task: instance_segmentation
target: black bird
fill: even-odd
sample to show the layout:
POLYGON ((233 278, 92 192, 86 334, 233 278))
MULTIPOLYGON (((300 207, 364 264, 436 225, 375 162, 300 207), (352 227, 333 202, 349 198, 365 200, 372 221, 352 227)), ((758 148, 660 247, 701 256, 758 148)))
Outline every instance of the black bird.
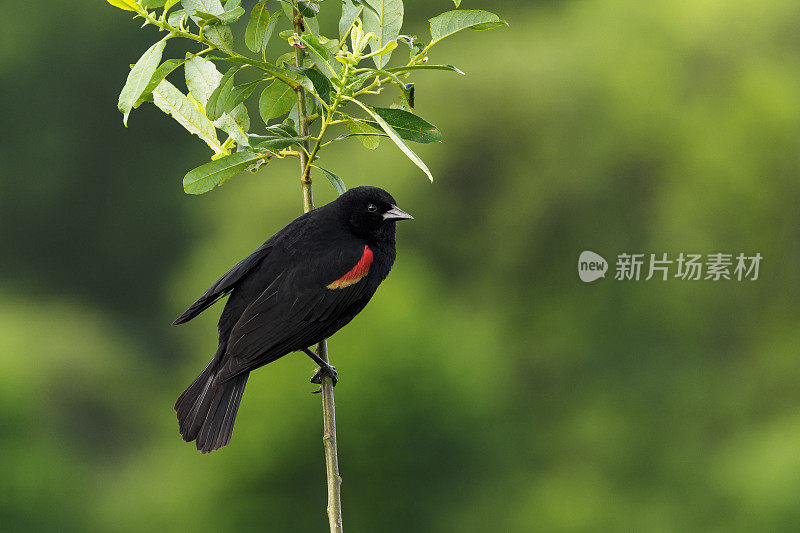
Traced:
POLYGON ((206 453, 229 444, 235 419, 249 373, 291 352, 302 351, 309 355, 320 367, 311 382, 318 383, 327 375, 336 383, 337 375, 334 368, 320 359, 310 348, 333 334, 353 319, 366 305, 389 272, 395 259, 395 221, 414 218, 398 208, 390 193, 376 187, 357 187, 347 191, 331 203, 313 210, 295 219, 219 279, 172 324, 182 324, 190 320, 224 296, 230 295, 219 321, 219 345, 214 357, 205 369, 179 397, 175 405, 181 434, 186 442, 196 441, 197 450, 206 453))

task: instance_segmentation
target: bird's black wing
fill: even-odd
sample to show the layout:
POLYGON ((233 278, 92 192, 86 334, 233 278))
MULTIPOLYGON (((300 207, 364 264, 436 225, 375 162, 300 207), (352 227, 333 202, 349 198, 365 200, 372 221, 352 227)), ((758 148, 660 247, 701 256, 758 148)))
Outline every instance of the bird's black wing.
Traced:
POLYGON ((311 254, 301 258, 281 274, 244 311, 230 334, 224 366, 216 378, 221 383, 244 372, 249 372, 286 354, 312 345, 341 327, 360 311, 375 291, 375 286, 369 283, 367 275, 359 281, 343 288, 331 289, 326 286, 346 274, 358 263, 364 252, 364 243, 351 243, 321 255, 311 254))
POLYGON ((180 316, 172 324, 177 325, 187 322, 215 303, 219 299, 231 293, 240 281, 257 266, 266 257, 276 248, 282 249, 293 244, 291 241, 298 235, 302 235, 304 227, 308 225, 310 218, 306 214, 293 221, 273 236, 248 256, 233 267, 219 279, 195 302, 180 316))
POLYGON ((268 241, 237 264, 226 273, 207 289, 207 291, 173 322, 173 325, 178 325, 187 322, 215 303, 219 299, 227 295, 235 288, 236 284, 262 260, 267 255, 271 249, 270 242, 268 241))

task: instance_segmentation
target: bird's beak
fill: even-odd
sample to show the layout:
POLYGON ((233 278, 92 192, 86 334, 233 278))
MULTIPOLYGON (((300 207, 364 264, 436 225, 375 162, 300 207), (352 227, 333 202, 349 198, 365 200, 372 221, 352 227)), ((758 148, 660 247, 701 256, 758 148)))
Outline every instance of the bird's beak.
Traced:
POLYGON ((391 208, 383 214, 383 220, 386 221, 409 220, 413 219, 414 217, 406 213, 393 204, 391 208))

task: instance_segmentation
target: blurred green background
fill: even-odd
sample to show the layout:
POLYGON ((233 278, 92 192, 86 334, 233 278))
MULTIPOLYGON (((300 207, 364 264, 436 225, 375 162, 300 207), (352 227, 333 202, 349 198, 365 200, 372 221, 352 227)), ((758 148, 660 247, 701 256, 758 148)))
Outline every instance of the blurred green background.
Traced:
MULTIPOLYGON (((469 74, 422 73, 417 76, 417 111, 443 130, 445 144, 415 146, 438 178, 433 185, 389 142, 368 153, 355 140, 325 154, 326 163, 350 185, 385 186, 417 220, 399 227, 396 267, 366 310, 329 343, 342 380, 336 391, 345 528, 355 532, 556 531, 796 531, 800 522, 800 251, 800 4, 792 1, 608 0, 464 3, 463 8, 488 8, 510 21, 509 29, 458 34, 433 50, 432 61, 457 65, 469 74), (576 257, 587 248, 611 260, 620 252, 760 252, 764 257, 758 282, 615 281, 579 282, 576 257)), ((308 381, 315 365, 295 354, 252 374, 230 447, 204 457, 180 440, 171 404, 214 353, 219 305, 184 328, 168 324, 218 276, 301 211, 295 162, 279 162, 197 198, 181 190, 182 175, 209 156, 206 147, 150 105, 138 109, 125 130, 115 104, 129 67, 156 36, 104 2, 46 1, 16 3, 13 16, 0 17, 3 134, 0 155, 0 528, 8 531, 325 531, 326 523, 320 401, 308 381)), ((450 1, 407 0, 405 32, 427 36, 426 19, 452 7, 450 1)), ((323 179, 317 187, 317 202, 329 202, 335 194, 323 179)), ((183 55, 171 41, 166 54, 183 55)), ((335 13, 322 26, 335 28, 335 13)))

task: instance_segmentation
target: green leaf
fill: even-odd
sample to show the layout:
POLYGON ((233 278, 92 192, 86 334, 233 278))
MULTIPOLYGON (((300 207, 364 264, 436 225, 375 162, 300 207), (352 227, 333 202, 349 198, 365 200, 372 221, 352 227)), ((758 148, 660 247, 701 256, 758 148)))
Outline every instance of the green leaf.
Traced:
POLYGON ((226 91, 223 86, 224 77, 220 84, 220 92, 213 93, 209 100, 207 111, 210 119, 214 120, 215 125, 219 126, 218 121, 222 119, 230 113, 250 96, 257 86, 266 81, 262 79, 257 80, 233 87, 230 91, 226 91), (217 101, 212 97, 217 94, 217 101), (222 113, 218 116, 217 117, 217 113, 222 113))
POLYGON ((342 9, 342 14, 339 23, 339 33, 340 39, 344 40, 355 19, 363 8, 360 2, 354 2, 354 0, 343 0, 342 9))
POLYGON ((240 104, 244 102, 260 84, 267 80, 259 79, 240 85, 234 87, 224 105, 225 112, 227 113, 231 111, 240 104))
POLYGON ((369 4, 367 0, 351 0, 356 4, 362 6, 367 10, 368 10, 375 14, 376 16, 379 15, 377 10, 369 4))
POLYGON ((322 60, 326 62, 331 61, 327 51, 323 46, 316 35, 310 34, 305 34, 300 36, 301 41, 309 47, 311 52, 319 56, 322 60))
POLYGON ((311 18, 304 18, 304 22, 305 28, 307 33, 315 34, 316 35, 320 35, 319 26, 319 20, 316 16, 311 18))
POLYGON ((197 135, 217 153, 225 153, 217 138, 216 131, 214 126, 205 114, 199 109, 197 105, 168 81, 162 80, 153 92, 154 102, 161 110, 170 115, 186 129, 191 133, 197 135))
POLYGON ((293 137, 299 136, 293 125, 288 118, 284 123, 276 124, 266 127, 265 129, 273 134, 272 136, 293 137))
POLYGON ((166 0, 141 0, 141 6, 146 9, 154 9, 164 7, 166 0))
MULTIPOLYGON (((442 136, 440 131, 436 127, 415 114, 401 109, 383 108, 373 107, 371 110, 382 118, 387 123, 404 139, 421 143, 442 142, 442 136)), ((367 121, 369 125, 376 126, 375 122, 367 121)))
POLYGON ((180 2, 180 0, 167 0, 164 4, 164 11, 162 14, 163 16, 163 13, 168 13, 170 9, 180 2))
POLYGON ((107 0, 109 4, 120 9, 125 10, 132 11, 136 11, 136 4, 134 0, 107 0))
POLYGON ((250 129, 250 119, 249 114, 246 107, 242 103, 235 108, 229 114, 234 121, 241 126, 245 133, 250 129))
POLYGON ((246 109, 242 103, 233 109, 233 110, 214 122, 214 125, 226 133, 240 146, 245 147, 249 147, 248 131, 250 126, 249 121, 249 116, 246 109))
POLYGON ((211 95, 219 85, 222 75, 218 70, 213 62, 203 57, 198 56, 187 60, 184 68, 186 85, 193 97, 205 108, 211 95))
MULTIPOLYGON (((194 99, 205 109, 211 95, 219 85, 222 75, 217 69, 213 62, 205 58, 198 56, 187 60, 185 68, 185 75, 187 87, 194 99)), ((244 106, 236 102, 229 101, 225 104, 233 110, 213 121, 214 125, 224 131, 241 146, 248 146, 247 136, 246 134, 249 129, 249 117, 244 106)))
POLYGON ((336 73, 333 66, 331 64, 331 60, 328 52, 318 38, 318 37, 312 34, 305 34, 300 36, 301 41, 306 45, 316 66, 321 70, 326 77, 335 77, 336 73))
POLYGON ((385 70, 393 73, 401 73, 406 71, 417 70, 439 70, 452 71, 464 75, 466 74, 458 68, 452 65, 415 65, 411 66, 404 66, 389 68, 385 70))
POLYGON ((305 18, 314 18, 319 11, 320 7, 318 3, 314 1, 308 0, 298 0, 298 8, 301 15, 305 18))
POLYGON ((237 21, 245 12, 244 8, 241 7, 240 0, 228 0, 225 5, 223 13, 218 16, 223 24, 231 24, 237 21))
POLYGON ((255 53, 263 53, 283 12, 277 9, 271 16, 269 13, 264 2, 260 2, 255 5, 251 13, 251 17, 246 29, 245 36, 245 41, 248 48, 255 53))
POLYGON ((142 94, 134 105, 134 108, 138 108, 142 103, 148 100, 152 100, 152 92, 158 84, 168 76, 173 71, 183 65, 186 60, 168 59, 161 64, 156 70, 142 94))
MULTIPOLYGON (((217 85, 214 89, 207 97, 206 111, 210 119, 217 120, 225 114, 230 112, 250 96, 257 86, 267 80, 261 79, 256 80, 240 85, 233 85, 233 79, 238 67, 234 67, 227 72, 225 76, 218 77, 212 76, 209 80, 213 83, 203 89, 206 91, 212 86, 214 81, 216 80, 217 85)), ((214 71, 217 70, 210 61, 209 61, 214 71)), ((187 79, 187 85, 189 85, 188 78, 187 79)))
POLYGON ((455 7, 458 8, 460 7, 461 0, 453 0, 455 7))
POLYGON ((118 102, 118 108, 123 114, 123 122, 126 127, 129 115, 131 110, 143 94, 150 80, 153 76, 160 62, 166 42, 169 37, 165 37, 147 49, 135 64, 129 73, 124 86, 120 94, 118 102))
POLYGON ((374 150, 378 148, 381 136, 387 136, 378 130, 367 124, 351 120, 349 120, 344 124, 351 133, 351 135, 342 136, 341 138, 352 136, 356 136, 365 148, 372 150, 374 150))
POLYGON ((230 26, 224 25, 216 25, 208 28, 205 35, 212 44, 228 53, 234 53, 233 49, 234 47, 234 38, 230 26))
POLYGON ((288 113, 297 102, 297 96, 293 89, 281 82, 276 80, 266 87, 262 93, 259 100, 259 113, 266 124, 271 119, 288 113))
POLYGON ((239 6, 231 10, 226 10, 222 13, 218 15, 215 15, 198 10, 194 12, 194 16, 204 21, 206 26, 210 26, 219 24, 228 25, 235 22, 245 13, 244 9, 239 6))
POLYGON ((249 21, 245 31, 245 44, 253 53, 261 53, 264 45, 263 39, 269 20, 270 15, 264 0, 255 4, 251 12, 249 21))
POLYGON ((283 15, 282 11, 275 10, 270 17, 263 39, 263 44, 262 51, 265 50, 276 28, 278 23, 283 15))
MULTIPOLYGON (((301 15, 305 18, 314 18, 319 11, 319 6, 317 2, 305 0, 297 0, 297 7, 301 15)), ((293 19, 293 8, 294 10, 293 2, 289 0, 280 0, 281 3, 286 14, 289 19, 293 19)))
POLYGON ((286 16, 290 21, 293 20, 294 14, 294 10, 292 2, 289 0, 279 0, 281 7, 284 12, 286 16))
MULTIPOLYGON (((299 113, 299 109, 297 104, 295 104, 289 113, 284 122, 289 121, 293 124, 300 124, 299 113)), ((308 103, 310 100, 306 102, 308 103)), ((307 112, 308 114, 308 109, 307 112)))
POLYGON ((192 15, 193 17, 198 19, 203 22, 207 27, 214 24, 218 24, 222 21, 218 16, 198 10, 196 10, 192 15))
MULTIPOLYGON (((330 58, 331 58, 329 62, 330 66, 336 73, 339 77, 343 68, 343 64, 336 60, 335 57, 339 51, 341 42, 336 39, 329 39, 321 35, 317 36, 320 43, 327 53, 330 58)), ((316 64, 316 57, 311 56, 312 61, 316 64)))
MULTIPOLYGON (((296 0, 297 7, 301 15, 306 19, 313 19, 319 11, 319 7, 318 2, 316 2, 305 0, 296 0)), ((294 2, 290 0, 279 0, 286 15, 289 20, 293 19, 294 2)))
POLYGON ((240 67, 231 67, 222 77, 217 88, 212 92, 205 107, 208 118, 212 120, 217 120, 227 111, 226 107, 227 103, 234 89, 234 76, 240 67))
POLYGON ((326 104, 331 105, 331 100, 330 95, 333 88, 329 79, 319 72, 313 69, 305 68, 303 74, 305 75, 311 80, 317 94, 326 104))
POLYGON ((245 147, 249 146, 248 134, 247 133, 250 127, 250 119, 246 107, 241 103, 213 124, 226 133, 239 145, 245 147))
POLYGON ((187 14, 194 19, 196 10, 213 15, 219 15, 225 10, 220 0, 181 0, 182 5, 187 14))
POLYGON ((173 27, 177 28, 180 24, 182 20, 186 17, 186 13, 183 9, 179 9, 169 14, 167 18, 167 24, 173 27))
POLYGON ((297 67, 290 65, 286 67, 294 72, 308 77, 314 86, 314 91, 326 104, 331 105, 330 94, 333 88, 329 79, 321 73, 314 69, 309 67, 297 67))
MULTIPOLYGON (((223 14, 225 10, 219 0, 181 0, 181 3, 188 15, 198 24, 203 18, 197 15, 198 11, 206 14, 219 16, 223 14)), ((216 24, 206 28, 204 34, 214 45, 227 53, 233 53, 234 41, 233 35, 230 27, 226 25, 216 24)))
POLYGON ((254 135, 250 135, 249 138, 251 144, 255 149, 267 150, 276 152, 289 147, 293 145, 302 143, 310 138, 309 136, 283 137, 284 136, 269 137, 254 135))
POLYGON ((202 194, 225 182, 265 157, 265 155, 248 151, 240 151, 220 158, 205 164, 187 173, 183 180, 184 191, 189 194, 202 194))
POLYGON ((373 117, 378 125, 383 129, 392 140, 407 156, 416 165, 427 175, 431 182, 433 182, 433 177, 429 169, 416 153, 408 147, 392 126, 387 123, 380 115, 367 106, 355 99, 350 99, 373 117))
POLYGON ((296 60, 295 51, 291 51, 280 55, 274 60, 274 64, 280 66, 294 66, 296 60))
POLYGON ((334 173, 324 168, 315 166, 317 168, 323 172, 331 183, 339 196, 343 194, 348 190, 342 179, 334 173))
MULTIPOLYGON (((376 38, 370 41, 369 45, 372 52, 379 50, 385 46, 389 41, 397 40, 403 21, 404 8, 402 0, 367 0, 369 4, 374 10, 366 11, 362 14, 364 22, 364 33, 374 32, 376 38)), ((391 53, 372 58, 378 68, 382 68, 390 60, 391 53)))
POLYGON ((449 11, 429 20, 432 40, 429 47, 446 37, 464 29, 483 30, 489 29, 504 25, 508 25, 506 21, 502 20, 495 14, 481 10, 460 10, 456 11, 449 11))

